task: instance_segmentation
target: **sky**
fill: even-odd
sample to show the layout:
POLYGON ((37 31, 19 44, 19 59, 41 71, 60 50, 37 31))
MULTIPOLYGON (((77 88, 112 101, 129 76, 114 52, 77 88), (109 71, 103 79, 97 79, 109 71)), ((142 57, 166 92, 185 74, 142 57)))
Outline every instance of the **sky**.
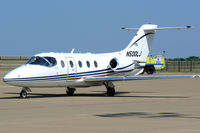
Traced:
POLYGON ((189 56, 200 56, 200 0, 121 0, 0 0, 0 55, 32 56, 32 55, 43 52, 69 52, 75 47, 75 53, 83 53, 87 52, 96 53, 114 52, 124 49, 129 43, 136 32, 132 31, 127 31, 121 30, 121 27, 134 27, 136 28, 149 23, 156 24, 161 27, 182 26, 191 25, 195 28, 184 30, 177 30, 157 31, 151 47, 151 54, 155 55, 162 54, 162 51, 166 51, 166 58, 185 58, 189 56))

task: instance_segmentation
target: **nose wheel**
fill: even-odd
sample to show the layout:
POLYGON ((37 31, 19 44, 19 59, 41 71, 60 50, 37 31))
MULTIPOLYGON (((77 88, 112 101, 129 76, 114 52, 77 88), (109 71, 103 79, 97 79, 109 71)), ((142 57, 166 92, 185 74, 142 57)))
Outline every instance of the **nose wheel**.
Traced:
POLYGON ((20 93, 20 98, 27 98, 27 91, 30 92, 31 92, 31 89, 26 87, 24 87, 20 93))
POLYGON ((27 91, 23 90, 20 92, 20 97, 23 98, 27 98, 27 91))

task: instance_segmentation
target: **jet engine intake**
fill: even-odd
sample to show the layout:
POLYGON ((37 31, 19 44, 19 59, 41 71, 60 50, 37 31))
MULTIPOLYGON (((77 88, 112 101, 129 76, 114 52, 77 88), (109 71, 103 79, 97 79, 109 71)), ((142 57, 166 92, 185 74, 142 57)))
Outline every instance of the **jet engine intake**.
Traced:
POLYGON ((114 59, 111 59, 109 65, 112 70, 116 71, 117 68, 119 63, 118 64, 118 60, 116 58, 112 58, 114 59))

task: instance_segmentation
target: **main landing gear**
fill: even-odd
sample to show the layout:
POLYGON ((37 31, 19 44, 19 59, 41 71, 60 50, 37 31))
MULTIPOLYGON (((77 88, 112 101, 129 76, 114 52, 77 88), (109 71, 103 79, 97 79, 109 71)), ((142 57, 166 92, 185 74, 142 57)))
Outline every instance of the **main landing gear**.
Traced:
POLYGON ((27 87, 22 88, 22 91, 20 93, 20 98, 27 98, 27 92, 31 92, 31 89, 27 87))
POLYGON ((66 90, 66 92, 68 96, 72 96, 76 90, 77 89, 73 88, 67 87, 66 90))
POLYGON ((105 82, 104 83, 104 84, 107 90, 107 95, 110 96, 114 96, 115 94, 115 87, 113 83, 109 81, 105 82))

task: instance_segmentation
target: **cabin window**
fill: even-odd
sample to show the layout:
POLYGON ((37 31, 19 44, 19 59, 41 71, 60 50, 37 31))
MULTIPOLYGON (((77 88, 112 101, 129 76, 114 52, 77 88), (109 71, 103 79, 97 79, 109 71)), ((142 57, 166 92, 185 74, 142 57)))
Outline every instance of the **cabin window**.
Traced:
POLYGON ((94 61, 94 65, 97 69, 98 66, 97 61, 94 61))
POLYGON ((70 62, 69 62, 72 69, 74 66, 74 65, 72 61, 70 59, 70 62))
POLYGON ((79 66, 81 69, 82 66, 82 62, 80 61, 78 61, 79 66))
POLYGON ((64 69, 65 65, 65 64, 63 60, 61 60, 61 65, 64 69))
POLYGON ((88 61, 86 61, 87 66, 89 69, 90 66, 90 62, 88 61))
POLYGON ((25 64, 38 65, 50 67, 55 66, 57 63, 56 59, 53 57, 46 57, 35 56, 31 57, 31 59, 25 64))

